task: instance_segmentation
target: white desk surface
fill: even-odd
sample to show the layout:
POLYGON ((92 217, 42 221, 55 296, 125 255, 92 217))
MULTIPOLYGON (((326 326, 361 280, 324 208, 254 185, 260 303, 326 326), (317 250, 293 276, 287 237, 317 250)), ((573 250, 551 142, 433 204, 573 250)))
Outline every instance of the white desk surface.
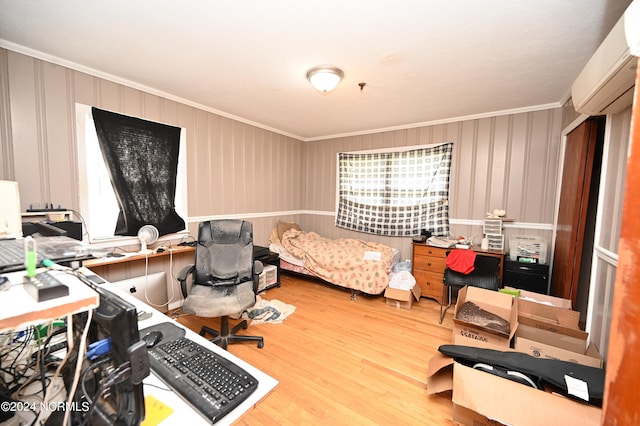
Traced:
MULTIPOLYGON (((71 275, 53 271, 60 280, 69 286, 71 295, 44 302, 37 303, 20 284, 25 272, 17 272, 6 274, 13 285, 7 292, 0 292, 0 332, 21 328, 25 326, 62 317, 68 314, 84 311, 97 307, 99 299, 98 294, 75 277, 71 275)), ((230 353, 224 350, 153 308, 145 304, 126 292, 122 291, 107 282, 99 286, 111 291, 136 306, 138 312, 143 311, 152 313, 152 317, 138 322, 138 328, 142 329, 161 322, 171 322, 177 326, 185 329, 187 337, 232 361, 244 369, 259 382, 258 388, 245 401, 216 423, 216 426, 230 425, 238 419, 272 391, 277 386, 278 381, 230 353)), ((158 378, 152 372, 144 381, 144 395, 151 395, 174 411, 162 421, 159 425, 205 425, 210 423, 158 378)), ((88 276, 94 273, 83 267, 82 271, 88 276)), ((262 350, 256 347, 257 352, 262 350)))
MULTIPOLYGON (((99 297, 97 293, 74 276, 58 271, 50 272, 69 288, 69 295, 42 302, 38 302, 28 293, 23 284, 24 271, 3 274, 11 283, 11 287, 5 291, 0 291, 0 332, 13 330, 63 317, 67 315, 82 312, 97 307, 99 303, 99 297)), ((37 272, 44 271, 41 267, 37 272)))
MULTIPOLYGON (((108 289, 136 306, 139 311, 152 312, 152 317, 138 322, 138 328, 142 329, 161 322, 171 322, 179 327, 185 329, 187 337, 223 356, 243 368, 260 382, 258 387, 249 398, 220 420, 215 425, 230 425, 238 419, 272 391, 277 386, 278 381, 216 345, 151 307, 145 304, 128 293, 120 290, 106 283, 99 286, 108 289)), ((174 410, 160 425, 187 425, 192 426, 210 424, 207 420, 191 407, 177 394, 152 373, 144 381, 144 395, 151 395, 174 410)), ((262 350, 256 347, 256 351, 262 350)))

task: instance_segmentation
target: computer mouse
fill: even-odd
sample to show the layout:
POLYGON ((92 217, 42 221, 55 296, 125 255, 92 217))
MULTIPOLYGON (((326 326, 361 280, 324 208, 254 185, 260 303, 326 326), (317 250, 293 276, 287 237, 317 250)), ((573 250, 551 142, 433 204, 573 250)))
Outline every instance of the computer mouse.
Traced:
POLYGON ((159 331, 151 331, 143 336, 142 339, 145 343, 148 348, 153 347, 162 340, 163 334, 159 331))

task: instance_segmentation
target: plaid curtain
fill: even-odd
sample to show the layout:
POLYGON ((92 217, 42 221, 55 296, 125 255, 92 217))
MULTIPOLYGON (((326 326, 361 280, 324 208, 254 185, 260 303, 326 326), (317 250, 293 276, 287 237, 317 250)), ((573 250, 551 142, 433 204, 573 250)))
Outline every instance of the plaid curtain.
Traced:
POLYGON ((430 230, 435 236, 448 236, 449 225, 448 198, 453 142, 439 145, 399 152, 353 153, 339 153, 338 158, 339 182, 336 225, 346 229, 387 236, 407 236, 418 235, 422 229, 430 230))

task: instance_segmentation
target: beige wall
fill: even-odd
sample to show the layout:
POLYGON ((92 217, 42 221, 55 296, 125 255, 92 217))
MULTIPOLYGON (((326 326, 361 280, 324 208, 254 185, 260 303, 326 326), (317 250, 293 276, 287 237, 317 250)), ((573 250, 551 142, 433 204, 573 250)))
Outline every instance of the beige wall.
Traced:
POLYGON ((481 221, 488 212, 500 207, 507 211, 507 217, 514 220, 505 231, 507 236, 512 234, 541 235, 550 240, 553 220, 561 136, 561 108, 469 120, 395 131, 305 143, 304 194, 304 206, 311 213, 301 218, 303 227, 316 230, 330 237, 349 236, 383 242, 401 250, 403 258, 409 258, 411 238, 389 238, 375 237, 342 230, 334 226, 331 213, 335 211, 336 183, 336 156, 338 152, 439 143, 453 141, 454 147, 450 193, 450 215, 454 235, 474 236, 477 244, 482 236, 481 221))
POLYGON ((302 210, 302 188, 303 143, 295 139, 238 122, 212 113, 14 52, 0 49, 0 108, 2 156, 0 163, 0 178, 18 181, 20 185, 22 209, 26 209, 31 203, 53 203, 78 210, 78 184, 76 160, 75 104, 79 103, 186 128, 187 133, 188 205, 190 221, 189 229, 195 235, 197 218, 231 215, 252 218, 257 243, 266 244, 270 230, 281 213, 302 210))
POLYGON ((451 197, 452 230, 457 234, 481 238, 481 220, 487 211, 503 207, 515 221, 506 233, 543 235, 549 239, 554 207, 561 131, 561 108, 483 118, 388 132, 310 142, 304 142, 100 78, 11 51, 0 49, 0 119, 2 142, 0 177, 20 182, 23 210, 31 203, 51 202, 78 209, 78 193, 75 139, 75 104, 80 103, 182 127, 187 131, 189 229, 193 234, 198 220, 221 216, 247 217, 253 221, 256 243, 266 245, 270 229, 278 219, 299 221, 304 227, 330 237, 349 236, 385 242, 401 250, 403 257, 410 257, 410 239, 376 237, 344 231, 334 226, 336 152, 454 141, 454 152, 451 197))

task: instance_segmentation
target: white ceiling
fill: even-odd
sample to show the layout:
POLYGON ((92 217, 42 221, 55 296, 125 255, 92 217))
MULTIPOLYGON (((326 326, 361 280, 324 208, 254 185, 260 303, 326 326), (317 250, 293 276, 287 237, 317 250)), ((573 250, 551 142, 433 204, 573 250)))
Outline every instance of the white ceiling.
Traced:
POLYGON ((0 0, 0 46, 139 88, 304 140, 368 132, 496 112, 558 106, 568 98, 572 82, 631 0, 310 0, 216 0, 0 0), (332 94, 321 95, 312 88, 304 76, 311 67, 325 64, 336 65, 344 71, 344 80, 332 94), (359 82, 367 83, 361 92, 359 82))

